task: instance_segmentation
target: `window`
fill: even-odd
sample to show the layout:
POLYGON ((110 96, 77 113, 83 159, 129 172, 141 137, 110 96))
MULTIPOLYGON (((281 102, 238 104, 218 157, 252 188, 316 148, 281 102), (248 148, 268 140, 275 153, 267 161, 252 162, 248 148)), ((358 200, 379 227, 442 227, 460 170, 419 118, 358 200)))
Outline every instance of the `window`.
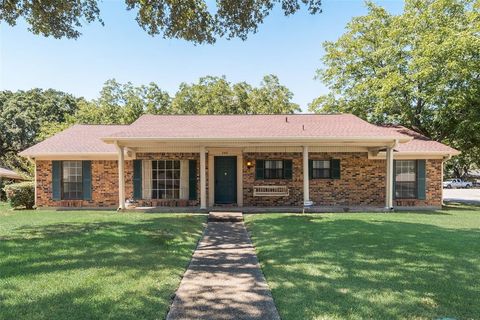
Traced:
POLYGON ((312 170, 311 175, 312 173, 312 179, 330 178, 331 176, 331 164, 330 160, 312 160, 312 170))
POLYGON ((284 170, 283 169, 283 161, 281 160, 265 160, 264 178, 267 179, 283 179, 284 175, 283 174, 284 170))
POLYGON ((152 163, 152 199, 176 199, 180 198, 180 160, 153 160, 152 163))
POLYGON ((82 166, 82 161, 62 161, 62 199, 70 200, 79 199, 83 199, 82 166))
POLYGON ((397 199, 401 199, 416 198, 416 161, 414 160, 397 160, 395 167, 395 196, 397 199))
POLYGON ((270 179, 292 179, 292 160, 288 159, 284 160, 267 160, 257 159, 255 164, 256 168, 256 176, 255 176, 257 180, 270 179))

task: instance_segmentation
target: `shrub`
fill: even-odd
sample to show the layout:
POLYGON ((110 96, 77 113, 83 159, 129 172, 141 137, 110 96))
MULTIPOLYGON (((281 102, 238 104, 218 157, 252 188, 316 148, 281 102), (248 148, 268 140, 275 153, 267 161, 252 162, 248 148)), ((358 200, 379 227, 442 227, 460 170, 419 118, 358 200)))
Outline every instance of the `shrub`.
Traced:
POLYGON ((11 206, 15 208, 20 207, 24 207, 27 209, 32 209, 34 205, 35 201, 35 196, 34 183, 31 181, 26 181, 28 182, 15 183, 8 185, 4 188, 6 195, 7 199, 11 206))

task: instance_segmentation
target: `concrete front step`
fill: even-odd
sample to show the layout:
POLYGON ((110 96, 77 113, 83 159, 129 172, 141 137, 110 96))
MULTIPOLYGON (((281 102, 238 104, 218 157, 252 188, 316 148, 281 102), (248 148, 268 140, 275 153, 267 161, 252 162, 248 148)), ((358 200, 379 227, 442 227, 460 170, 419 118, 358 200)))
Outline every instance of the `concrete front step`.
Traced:
POLYGON ((213 212, 213 211, 209 213, 208 217, 208 221, 211 222, 242 222, 243 220, 243 216, 242 212, 233 212, 217 211, 213 212))

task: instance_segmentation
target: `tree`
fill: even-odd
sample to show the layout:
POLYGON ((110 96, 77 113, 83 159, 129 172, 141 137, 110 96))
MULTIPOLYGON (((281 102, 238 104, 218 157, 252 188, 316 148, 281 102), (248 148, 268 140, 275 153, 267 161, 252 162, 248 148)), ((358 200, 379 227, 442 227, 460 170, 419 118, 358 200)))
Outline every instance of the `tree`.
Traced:
POLYGON ((43 124, 51 122, 62 122, 66 121, 67 116, 74 114, 77 109, 78 99, 69 94, 51 89, 47 90, 35 89, 27 91, 19 91, 14 93, 9 91, 4 91, 0 92, 0 136, 0 164, 9 167, 19 167, 28 172, 30 169, 25 161, 17 156, 18 152, 30 146, 38 141, 37 136, 43 124))
POLYGON ((191 84, 182 83, 172 102, 172 113, 179 114, 266 114, 293 113, 300 110, 299 106, 291 101, 293 94, 289 89, 279 83, 278 77, 271 75, 266 75, 258 88, 254 88, 250 85, 244 82, 233 84, 227 81, 225 77, 217 77, 209 76, 200 78, 199 83, 191 84))
MULTIPOLYGON (((275 6, 280 4, 285 15, 290 15, 296 12, 304 5, 312 15, 321 12, 321 0, 252 0, 242 1, 220 0, 216 2, 216 6, 208 6, 206 0, 158 0, 154 1, 134 0, 124 0, 128 10, 136 10, 137 14, 136 19, 138 24, 151 35, 163 34, 164 38, 175 38, 182 39, 196 43, 214 43, 217 37, 237 38, 246 39, 249 33, 257 32, 258 27, 275 6)), ((78 30, 86 23, 99 22, 103 25, 97 0, 75 0, 71 1, 55 0, 4 0, 0 5, 0 21, 4 21, 10 25, 15 25, 19 18, 23 18, 29 25, 29 31, 46 36, 52 36, 56 38, 78 38, 82 33, 78 30)))
POLYGON ((114 78, 106 81, 100 93, 99 99, 84 102, 80 104, 72 122, 84 124, 129 124, 133 122, 140 116, 145 113, 156 114, 162 114, 169 113, 171 100, 169 94, 165 91, 161 90, 156 84, 152 83, 148 85, 135 86, 129 82, 125 84, 118 83, 114 78))
POLYGON ((250 113, 255 114, 287 114, 301 111, 300 107, 291 101, 293 97, 293 93, 286 87, 280 84, 278 77, 274 75, 265 75, 262 81, 259 88, 254 88, 249 97, 250 113))
POLYGON ((317 76, 330 88, 330 93, 320 97, 310 104, 309 109, 316 112, 350 112, 375 123, 398 123, 413 129, 435 140, 445 142, 461 150, 464 160, 469 159, 478 164, 480 160, 477 147, 480 143, 480 76, 478 71, 480 67, 480 1, 468 0, 406 0, 404 12, 394 16, 372 2, 367 3, 368 15, 354 18, 347 26, 346 31, 337 41, 323 43, 326 53, 323 59, 324 68, 317 71, 317 76))

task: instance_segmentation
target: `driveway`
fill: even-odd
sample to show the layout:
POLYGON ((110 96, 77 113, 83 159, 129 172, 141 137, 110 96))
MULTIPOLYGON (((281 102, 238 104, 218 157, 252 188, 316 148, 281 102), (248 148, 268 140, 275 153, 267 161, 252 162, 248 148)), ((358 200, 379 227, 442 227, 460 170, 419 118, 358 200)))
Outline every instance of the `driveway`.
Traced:
POLYGON ((469 204, 476 204, 480 205, 480 189, 443 189, 443 195, 444 201, 449 202, 457 202, 469 204))

